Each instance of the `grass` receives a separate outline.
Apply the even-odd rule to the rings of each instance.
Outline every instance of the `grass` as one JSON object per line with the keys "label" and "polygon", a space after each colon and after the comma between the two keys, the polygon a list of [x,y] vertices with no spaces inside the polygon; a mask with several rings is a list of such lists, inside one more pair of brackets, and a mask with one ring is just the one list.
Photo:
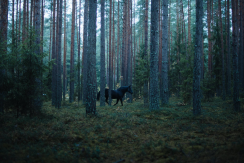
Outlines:
{"label": "grass", "polygon": [[234,112],[232,108],[232,101],[228,100],[224,102],[216,97],[213,102],[202,103],[202,114],[196,117],[192,115],[192,105],[182,105],[181,100],[173,97],[170,101],[169,105],[161,107],[158,111],[150,112],[148,108],[144,108],[142,100],[136,101],[130,104],[125,102],[123,108],[121,105],[100,107],[97,101],[97,108],[98,116],[94,117],[87,117],[85,114],[85,108],[75,102],[71,104],[67,103],[63,105],[61,109],[55,109],[50,102],[45,102],[42,111],[44,115],[37,117],[32,117],[22,116],[16,119],[13,113],[0,114],[0,157],[2,162],[80,162],[84,163],[111,162],[134,162],[138,163],[145,162],[191,162],[216,163],[232,162],[239,163],[244,162],[244,113],[243,98],[241,113]]}

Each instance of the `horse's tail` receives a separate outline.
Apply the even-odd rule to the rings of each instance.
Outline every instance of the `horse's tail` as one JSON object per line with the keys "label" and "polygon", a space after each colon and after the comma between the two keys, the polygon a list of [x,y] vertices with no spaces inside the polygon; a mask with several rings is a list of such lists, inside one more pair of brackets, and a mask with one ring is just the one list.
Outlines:
{"label": "horse's tail", "polygon": [[100,90],[97,95],[97,101],[99,101],[100,95]]}

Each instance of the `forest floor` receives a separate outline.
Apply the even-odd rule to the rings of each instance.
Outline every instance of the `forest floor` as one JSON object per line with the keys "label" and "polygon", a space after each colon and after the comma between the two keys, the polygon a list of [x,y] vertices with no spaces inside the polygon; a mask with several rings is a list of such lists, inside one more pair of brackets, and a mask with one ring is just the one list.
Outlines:
{"label": "forest floor", "polygon": [[202,114],[199,116],[193,116],[192,109],[192,105],[186,105],[182,104],[180,99],[172,97],[168,105],[162,107],[157,111],[150,112],[148,108],[143,107],[143,100],[138,100],[132,103],[128,103],[124,102],[123,108],[120,103],[115,106],[110,106],[100,107],[97,101],[97,108],[98,116],[94,117],[85,116],[85,107],[80,105],[76,102],[63,104],[62,109],[55,109],[50,102],[45,102],[42,110],[43,115],[37,117],[21,116],[16,119],[15,114],[11,113],[0,114],[0,162],[72,162],[89,163],[106,162],[110,163],[117,162],[129,162],[133,163],[152,162],[176,162],[226,163],[244,163],[244,99],[242,99],[241,105],[241,112],[235,112],[232,108],[232,100],[228,100],[224,102],[220,99],[216,98],[211,102],[202,102]]}

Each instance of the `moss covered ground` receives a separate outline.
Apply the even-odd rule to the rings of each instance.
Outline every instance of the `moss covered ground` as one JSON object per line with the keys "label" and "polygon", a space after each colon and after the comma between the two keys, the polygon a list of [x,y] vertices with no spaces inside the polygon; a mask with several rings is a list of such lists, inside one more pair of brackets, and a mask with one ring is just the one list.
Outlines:
{"label": "moss covered ground", "polygon": [[63,104],[62,109],[55,109],[50,102],[45,102],[42,110],[43,114],[39,116],[30,117],[21,115],[18,119],[12,112],[0,115],[0,162],[79,162],[83,163],[112,162],[129,162],[133,163],[152,162],[183,162],[222,163],[226,162],[240,163],[244,162],[244,113],[243,98],[241,112],[235,112],[232,108],[233,105],[231,100],[223,101],[216,97],[213,102],[202,102],[202,115],[195,117],[192,113],[192,106],[182,104],[180,99],[172,97],[168,106],[163,106],[157,111],[150,112],[148,108],[143,108],[143,100],[138,100],[131,103],[124,103],[123,108],[121,105],[100,107],[97,101],[97,108],[98,116],[92,117],[86,116],[84,106],[80,105],[76,102],[69,104]]}

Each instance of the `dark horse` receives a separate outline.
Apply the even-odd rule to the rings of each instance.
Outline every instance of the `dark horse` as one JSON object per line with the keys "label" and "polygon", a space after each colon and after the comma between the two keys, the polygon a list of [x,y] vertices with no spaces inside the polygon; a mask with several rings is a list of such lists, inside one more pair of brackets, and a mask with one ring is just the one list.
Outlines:
{"label": "dark horse", "polygon": [[[128,92],[131,94],[133,94],[133,92],[130,84],[130,86],[129,86],[125,86],[118,88],[120,89],[115,90],[111,90],[111,95],[112,99],[117,99],[117,100],[116,104],[113,105],[115,106],[117,104],[120,99],[122,105],[123,107],[123,103],[122,99],[125,93]],[[109,89],[105,89],[105,96],[106,100],[105,100],[108,104],[109,90]],[[99,100],[100,96],[100,90],[99,93],[97,95],[97,100]]]}

